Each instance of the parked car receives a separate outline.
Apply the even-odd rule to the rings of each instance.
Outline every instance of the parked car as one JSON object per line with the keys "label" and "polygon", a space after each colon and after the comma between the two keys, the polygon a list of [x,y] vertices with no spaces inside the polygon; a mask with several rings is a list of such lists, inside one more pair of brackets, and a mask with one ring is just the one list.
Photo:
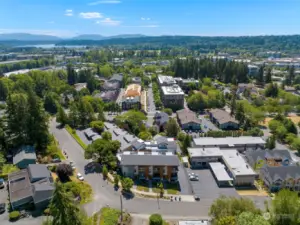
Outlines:
{"label": "parked car", "polygon": [[81,180],[79,181],[84,181],[84,177],[79,173],[77,173],[77,179]]}
{"label": "parked car", "polygon": [[194,198],[196,201],[200,201],[200,197],[198,196],[194,196]]}
{"label": "parked car", "polygon": [[5,184],[4,179],[0,178],[0,188],[4,188],[5,186]]}
{"label": "parked car", "polygon": [[199,181],[199,178],[195,176],[190,176],[190,180],[193,181]]}
{"label": "parked car", "polygon": [[4,213],[6,209],[6,204],[4,203],[0,203],[0,214]]}
{"label": "parked car", "polygon": [[52,158],[52,163],[60,163],[61,161],[61,159],[59,158],[54,158],[53,160]]}

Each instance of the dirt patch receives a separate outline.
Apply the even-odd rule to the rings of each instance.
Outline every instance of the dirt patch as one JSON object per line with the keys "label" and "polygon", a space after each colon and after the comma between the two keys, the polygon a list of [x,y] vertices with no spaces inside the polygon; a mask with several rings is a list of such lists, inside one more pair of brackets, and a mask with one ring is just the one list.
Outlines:
{"label": "dirt patch", "polygon": [[253,190],[237,190],[237,193],[241,196],[268,196],[268,193],[262,190],[263,191]]}
{"label": "dirt patch", "polygon": [[[300,116],[289,116],[285,118],[291,119],[296,125],[300,122]],[[261,123],[261,125],[266,126],[268,126],[268,123],[273,119],[275,118],[268,117],[266,118],[265,118],[264,122]]]}

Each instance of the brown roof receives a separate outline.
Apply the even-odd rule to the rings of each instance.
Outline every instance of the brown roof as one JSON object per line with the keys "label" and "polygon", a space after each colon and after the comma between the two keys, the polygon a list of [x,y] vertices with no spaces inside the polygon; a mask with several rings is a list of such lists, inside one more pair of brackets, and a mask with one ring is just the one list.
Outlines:
{"label": "brown roof", "polygon": [[179,119],[181,124],[184,124],[192,122],[200,124],[201,122],[197,117],[196,113],[188,109],[181,109],[183,110],[179,110],[176,112],[178,119]]}
{"label": "brown roof", "polygon": [[128,86],[124,94],[124,97],[132,97],[141,96],[141,86],[137,84],[132,84]]}
{"label": "brown roof", "polygon": [[227,112],[225,110],[219,109],[214,109],[210,110],[210,112],[215,119],[221,124],[229,122],[237,123],[238,125],[238,121]]}

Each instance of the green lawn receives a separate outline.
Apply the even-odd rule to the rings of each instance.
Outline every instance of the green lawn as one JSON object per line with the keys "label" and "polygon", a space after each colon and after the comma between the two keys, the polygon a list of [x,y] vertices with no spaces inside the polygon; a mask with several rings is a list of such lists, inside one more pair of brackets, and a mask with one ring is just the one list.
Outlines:
{"label": "green lawn", "polygon": [[152,182],[152,191],[155,193],[160,193],[160,189],[156,186],[160,183],[154,182]]}
{"label": "green lawn", "polygon": [[85,148],[86,150],[87,146],[80,138],[76,133],[76,130],[73,129],[68,125],[65,126],[66,129],[69,133],[78,143],[84,150]]}
{"label": "green lawn", "polygon": [[[118,224],[119,216],[120,218],[121,211],[116,209],[110,208],[102,208],[101,210],[101,214],[100,221],[99,225],[114,225]],[[125,221],[129,220],[130,216],[129,214],[123,213],[123,221]]]}
{"label": "green lawn", "polygon": [[137,185],[137,190],[140,191],[149,192],[149,183],[147,182],[138,182]]}
{"label": "green lawn", "polygon": [[166,183],[165,185],[165,189],[166,189],[168,194],[170,194],[177,195],[179,192],[179,188],[178,183]]}

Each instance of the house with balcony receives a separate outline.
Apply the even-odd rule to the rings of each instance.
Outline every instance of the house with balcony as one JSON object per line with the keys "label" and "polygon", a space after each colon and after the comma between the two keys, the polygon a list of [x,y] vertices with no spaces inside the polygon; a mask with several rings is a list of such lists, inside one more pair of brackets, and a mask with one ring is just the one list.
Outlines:
{"label": "house with balcony", "polygon": [[276,192],[284,188],[286,188],[295,191],[300,191],[300,167],[295,165],[296,166],[286,166],[276,167],[265,165],[261,168],[260,173],[260,178],[263,182],[266,187],[272,192]]}
{"label": "house with balcony", "polygon": [[137,179],[146,180],[163,180],[175,182],[178,180],[178,171],[179,161],[177,156],[172,154],[173,153],[167,154],[149,153],[149,154],[142,152],[137,153],[129,152],[125,152],[120,156],[120,164],[122,171],[123,175],[129,177]]}
{"label": "house with balcony", "polygon": [[227,112],[225,110],[221,109],[213,109],[209,111],[210,120],[220,128],[220,129],[225,130],[235,130],[239,129],[239,122]]}
{"label": "house with balcony", "polygon": [[197,130],[201,130],[201,120],[199,119],[198,118],[196,113],[188,109],[184,109],[176,111],[177,119],[180,126],[182,130],[190,130],[194,131]]}

